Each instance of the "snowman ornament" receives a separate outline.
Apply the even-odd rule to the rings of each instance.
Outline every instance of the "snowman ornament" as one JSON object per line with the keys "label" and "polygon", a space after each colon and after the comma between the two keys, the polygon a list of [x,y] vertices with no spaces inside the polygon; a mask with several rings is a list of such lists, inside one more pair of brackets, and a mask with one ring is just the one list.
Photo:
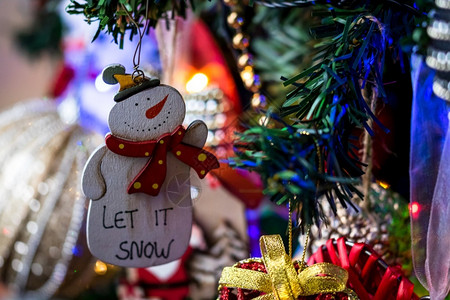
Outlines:
{"label": "snowman ornament", "polygon": [[125,74],[125,68],[120,65],[113,65],[103,70],[103,80],[109,84],[120,83],[120,90],[114,99],[116,103],[110,111],[108,123],[111,132],[105,136],[105,144],[98,147],[89,159],[84,169],[82,179],[82,190],[90,200],[87,219],[87,231],[88,247],[93,255],[105,262],[124,267],[147,267],[164,264],[180,258],[188,247],[192,222],[192,203],[189,180],[192,167],[201,179],[212,169],[220,167],[214,155],[202,149],[207,138],[207,126],[201,121],[194,121],[185,130],[182,125],[185,115],[185,106],[183,98],[177,90],[170,86],[160,84],[159,80],[145,77],[134,78],[129,74]]}

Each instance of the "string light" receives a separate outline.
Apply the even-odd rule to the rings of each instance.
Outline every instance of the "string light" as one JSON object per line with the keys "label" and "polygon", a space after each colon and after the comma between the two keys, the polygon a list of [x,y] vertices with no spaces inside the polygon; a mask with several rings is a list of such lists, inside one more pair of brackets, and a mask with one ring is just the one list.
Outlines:
{"label": "string light", "polygon": [[378,184],[384,189],[388,189],[390,186],[391,185],[386,182],[381,181],[377,181]]}
{"label": "string light", "polygon": [[267,116],[263,115],[264,116],[261,116],[259,120],[259,124],[262,126],[265,126],[266,124],[267,118],[268,120]]}
{"label": "string light", "polygon": [[260,105],[261,101],[260,95],[259,93],[255,93],[252,97],[251,103],[253,107],[258,107]]}
{"label": "string light", "polygon": [[253,68],[247,65],[241,73],[241,77],[246,84],[246,86],[248,82],[253,82],[254,80],[253,76],[254,78]]}
{"label": "string light", "polygon": [[186,91],[189,93],[198,93],[204,90],[208,85],[209,80],[207,76],[205,74],[201,73],[196,73],[186,84]]}
{"label": "string light", "polygon": [[95,264],[94,270],[96,274],[101,275],[102,275],[106,274],[107,270],[108,269],[106,264],[99,260],[97,260]]}
{"label": "string light", "polygon": [[420,207],[419,203],[415,202],[413,202],[409,204],[408,207],[412,217],[415,218],[417,218],[420,212]]}

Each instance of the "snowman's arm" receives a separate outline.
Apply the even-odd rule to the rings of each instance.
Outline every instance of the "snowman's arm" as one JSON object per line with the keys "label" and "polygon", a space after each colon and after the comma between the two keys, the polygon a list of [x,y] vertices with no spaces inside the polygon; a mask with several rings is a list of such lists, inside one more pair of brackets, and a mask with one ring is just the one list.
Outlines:
{"label": "snowman's arm", "polygon": [[95,150],[90,157],[87,162],[83,171],[82,180],[82,189],[85,196],[92,200],[97,200],[101,198],[105,194],[106,190],[106,186],[105,181],[101,172],[101,163],[104,156],[107,150],[106,146],[102,145]]}
{"label": "snowman's arm", "polygon": [[186,131],[185,135],[183,139],[183,143],[198,147],[199,148],[203,148],[204,145],[206,141],[208,133],[208,129],[206,125],[203,121],[199,120],[196,120],[190,124],[186,130]]}

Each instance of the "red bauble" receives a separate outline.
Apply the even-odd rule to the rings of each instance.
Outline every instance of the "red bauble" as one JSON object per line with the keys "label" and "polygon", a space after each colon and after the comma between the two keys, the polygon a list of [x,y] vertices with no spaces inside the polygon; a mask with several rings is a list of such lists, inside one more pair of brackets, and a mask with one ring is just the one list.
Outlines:
{"label": "red bauble", "polygon": [[349,275],[347,286],[355,292],[361,300],[416,300],[420,298],[413,293],[414,286],[404,275],[399,265],[387,265],[373,249],[368,245],[361,243],[354,243],[348,242],[345,238],[341,238],[336,241],[332,239],[328,240],[326,244],[319,248],[310,258],[308,262],[309,265],[325,262],[331,263],[346,269]]}

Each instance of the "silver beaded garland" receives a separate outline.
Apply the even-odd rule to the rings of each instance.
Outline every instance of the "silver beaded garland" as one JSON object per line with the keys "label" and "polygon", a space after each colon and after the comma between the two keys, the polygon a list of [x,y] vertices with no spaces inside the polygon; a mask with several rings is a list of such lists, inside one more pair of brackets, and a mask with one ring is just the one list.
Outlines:
{"label": "silver beaded garland", "polygon": [[428,48],[426,62],[429,67],[437,71],[433,84],[433,92],[439,97],[447,101],[450,101],[450,87],[449,83],[450,79],[450,0],[435,0],[436,10],[434,13],[433,18],[430,22],[427,29],[427,33],[431,39],[431,42]]}

